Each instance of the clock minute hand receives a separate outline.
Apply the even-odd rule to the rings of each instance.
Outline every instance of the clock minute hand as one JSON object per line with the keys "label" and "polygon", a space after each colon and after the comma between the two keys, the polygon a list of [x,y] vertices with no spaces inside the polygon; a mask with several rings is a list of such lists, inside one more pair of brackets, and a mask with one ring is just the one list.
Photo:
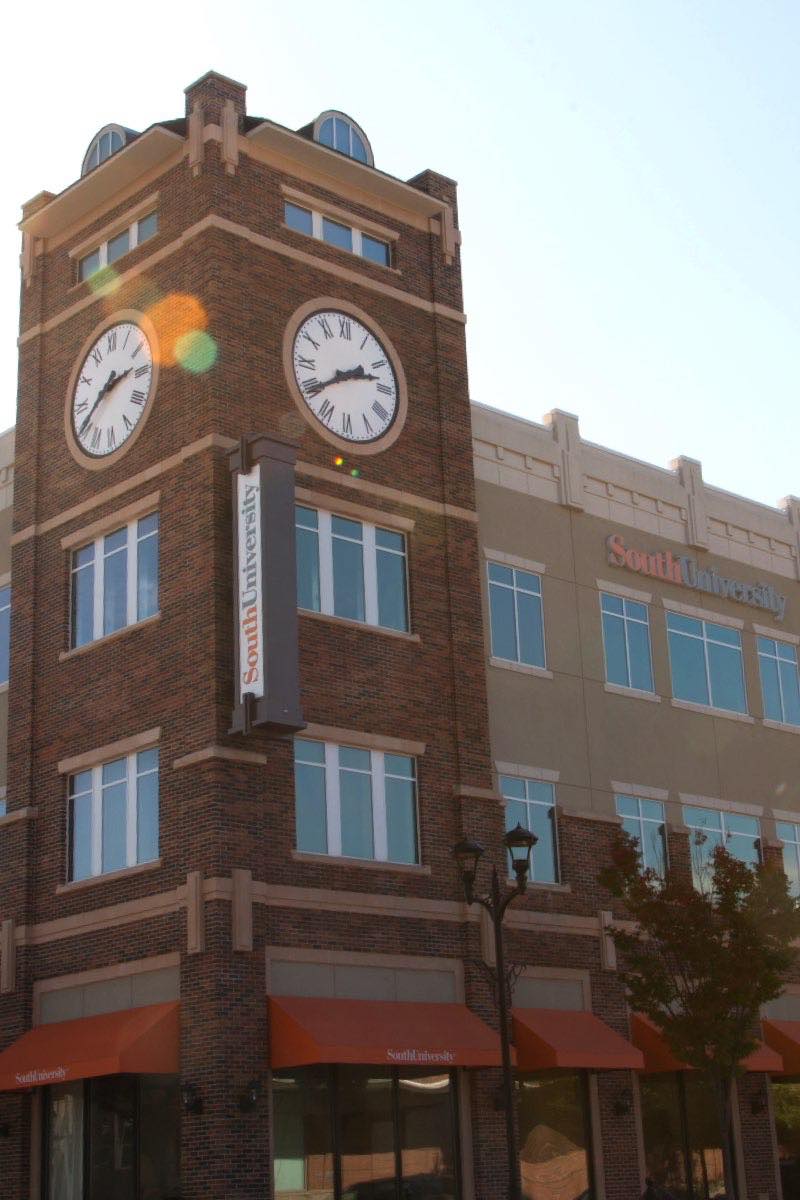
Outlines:
{"label": "clock minute hand", "polygon": [[100,390],[92,407],[83,422],[78,431],[78,437],[82,435],[90,423],[95,411],[109,390],[120,377],[116,377],[116,373],[113,369],[106,383]]}

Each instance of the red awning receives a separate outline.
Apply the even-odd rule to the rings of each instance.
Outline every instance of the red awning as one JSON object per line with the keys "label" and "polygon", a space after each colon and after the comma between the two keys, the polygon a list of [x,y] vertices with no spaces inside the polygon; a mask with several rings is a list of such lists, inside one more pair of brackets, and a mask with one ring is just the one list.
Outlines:
{"label": "red awning", "polygon": [[770,1048],[782,1057],[784,1070],[787,1075],[800,1075],[800,1021],[793,1021],[766,1019],[762,1022],[765,1041]]}
{"label": "red awning", "polygon": [[642,1069],[643,1059],[641,1052],[590,1012],[543,1009],[514,1009],[514,1035],[519,1069],[536,1070],[554,1068],[579,1068],[603,1070],[616,1069]]}
{"label": "red awning", "polygon": [[9,1091],[85,1078],[124,1073],[177,1073],[179,1068],[179,1003],[170,1002],[74,1020],[38,1026],[26,1033],[0,1054],[0,1091]]}
{"label": "red awning", "polygon": [[323,1063],[442,1067],[446,1069],[457,1067],[500,1066],[501,1058],[499,1036],[464,1005],[452,1003],[424,1003],[352,1000],[302,997],[274,997],[269,1000],[271,1061],[272,1069]]}
{"label": "red awning", "polygon": [[[691,1069],[687,1064],[677,1059],[673,1054],[661,1032],[648,1018],[638,1013],[632,1013],[631,1018],[632,1041],[644,1054],[645,1070],[650,1073],[675,1071]],[[783,1060],[767,1037],[768,1046],[760,1042],[755,1051],[743,1061],[742,1066],[747,1071],[756,1072],[781,1073],[785,1070]]]}

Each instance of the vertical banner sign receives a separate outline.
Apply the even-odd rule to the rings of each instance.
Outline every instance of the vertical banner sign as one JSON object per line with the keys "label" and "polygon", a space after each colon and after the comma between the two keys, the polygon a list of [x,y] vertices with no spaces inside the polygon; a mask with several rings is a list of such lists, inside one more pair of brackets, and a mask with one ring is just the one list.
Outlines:
{"label": "vertical banner sign", "polygon": [[295,478],[296,444],[258,433],[243,438],[230,455],[233,518],[234,700],[230,733],[248,734],[256,727],[275,737],[286,737],[304,727],[300,703],[295,534]]}
{"label": "vertical banner sign", "polygon": [[239,661],[238,698],[242,704],[247,693],[258,698],[265,696],[264,675],[263,579],[263,563],[261,541],[261,491],[259,466],[254,466],[250,471],[237,473],[238,543],[238,597]]}

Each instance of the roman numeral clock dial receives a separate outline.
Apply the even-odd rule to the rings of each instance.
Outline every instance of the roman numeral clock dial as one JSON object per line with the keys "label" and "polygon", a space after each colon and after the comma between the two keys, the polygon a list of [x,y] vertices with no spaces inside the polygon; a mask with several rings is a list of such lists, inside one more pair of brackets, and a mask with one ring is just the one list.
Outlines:
{"label": "roman numeral clock dial", "polygon": [[81,360],[68,402],[67,435],[73,454],[87,465],[102,465],[128,443],[141,426],[150,406],[155,385],[154,372],[154,353],[151,338],[138,321],[122,320],[107,326],[93,340]]}
{"label": "roman numeral clock dial", "polygon": [[333,444],[357,453],[370,453],[386,448],[399,434],[406,412],[405,381],[401,366],[388,338],[370,320],[353,309],[347,310],[323,306],[305,305],[289,324],[284,344],[288,381],[298,407],[321,435]]}

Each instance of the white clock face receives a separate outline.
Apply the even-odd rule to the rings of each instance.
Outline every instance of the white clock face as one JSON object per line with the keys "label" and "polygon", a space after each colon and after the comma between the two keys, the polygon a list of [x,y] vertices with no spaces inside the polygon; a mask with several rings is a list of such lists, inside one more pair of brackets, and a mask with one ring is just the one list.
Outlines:
{"label": "white clock face", "polygon": [[84,453],[93,458],[100,459],[113,454],[130,438],[146,411],[152,389],[153,357],[150,342],[140,327],[133,322],[127,321],[109,327],[101,333],[87,354],[80,368],[72,399],[72,426],[75,439]]}
{"label": "white clock face", "polygon": [[296,332],[292,348],[292,361],[295,378],[303,400],[316,419],[331,433],[348,442],[367,443],[382,438],[392,425],[398,410],[398,381],[388,353],[376,335],[359,320],[347,313],[325,308],[306,317]]}

